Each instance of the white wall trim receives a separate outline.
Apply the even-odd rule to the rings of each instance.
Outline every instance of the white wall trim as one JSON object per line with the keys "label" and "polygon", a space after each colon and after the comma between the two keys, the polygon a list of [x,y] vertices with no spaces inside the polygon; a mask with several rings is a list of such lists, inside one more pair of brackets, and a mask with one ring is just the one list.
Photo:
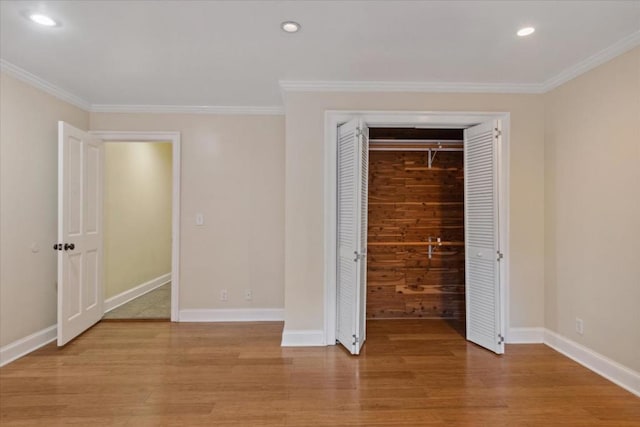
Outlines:
{"label": "white wall trim", "polygon": [[106,313],[116,308],[157,288],[170,282],[171,280],[171,272],[163,275],[139,285],[107,299],[104,303],[104,312]]}
{"label": "white wall trim", "polygon": [[90,131],[89,133],[100,138],[106,142],[118,142],[122,143],[133,142],[168,142],[172,144],[172,250],[171,273],[171,321],[175,322],[179,321],[179,299],[180,277],[180,227],[181,205],[181,132],[153,131]]}
{"label": "white wall trim", "polygon": [[510,127],[510,113],[506,112],[396,111],[330,111],[325,111],[324,150],[324,256],[324,332],[327,345],[334,345],[336,333],[336,293],[337,245],[336,241],[337,231],[336,215],[337,207],[337,125],[359,116],[367,125],[390,126],[412,126],[464,128],[493,119],[502,120],[502,144],[500,144],[499,186],[500,247],[506,261],[499,264],[501,288],[501,311],[500,315],[501,333],[506,336],[506,329],[509,325],[510,311],[509,297],[510,267],[511,262],[509,244],[510,217],[509,186],[510,167],[509,163]]}
{"label": "white wall trim", "polygon": [[608,47],[575,64],[549,79],[542,84],[542,93],[548,92],[565,83],[630,50],[635,47],[640,45],[640,29]]}
{"label": "white wall trim", "polygon": [[544,338],[545,330],[543,327],[522,327],[518,328],[509,328],[507,332],[506,341],[507,344],[540,344],[544,342]]}
{"label": "white wall trim", "polygon": [[550,330],[546,329],[544,335],[544,344],[582,365],[619,386],[640,397],[640,373],[618,363],[590,349]]}
{"label": "white wall trim", "polygon": [[265,321],[284,321],[284,308],[249,308],[247,309],[186,309],[180,311],[180,322],[242,322]]}
{"label": "white wall trim", "polygon": [[178,105],[117,105],[95,104],[90,107],[90,112],[103,113],[138,113],[161,114],[207,114],[230,115],[284,115],[284,107],[275,105],[273,106],[200,106]]}
{"label": "white wall trim", "polygon": [[544,92],[543,84],[531,83],[498,83],[452,82],[414,82],[392,81],[295,81],[283,80],[279,82],[282,91],[287,92],[418,92],[441,93],[506,93],[539,94]]}
{"label": "white wall trim", "polygon": [[43,91],[61,100],[69,103],[77,107],[88,111],[91,107],[90,103],[86,100],[60,87],[49,82],[42,78],[31,73],[26,70],[11,63],[3,59],[0,59],[0,71],[5,73],[34,87]]}
{"label": "white wall trim", "polygon": [[323,330],[299,330],[283,329],[281,347],[304,347],[323,346],[327,345],[324,335]]}
{"label": "white wall trim", "polygon": [[57,336],[57,325],[52,325],[52,326],[15,341],[0,348],[0,367],[8,364],[30,353],[51,342],[56,340]]}

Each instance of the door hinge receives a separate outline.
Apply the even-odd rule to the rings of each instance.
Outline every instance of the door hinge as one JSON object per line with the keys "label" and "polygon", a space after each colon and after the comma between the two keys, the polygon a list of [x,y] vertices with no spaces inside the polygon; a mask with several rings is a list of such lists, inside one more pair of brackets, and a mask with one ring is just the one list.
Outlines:
{"label": "door hinge", "polygon": [[501,344],[505,342],[504,338],[502,334],[498,334],[498,344]]}
{"label": "door hinge", "polygon": [[502,252],[498,251],[497,252],[497,261],[501,261],[504,257],[504,254]]}
{"label": "door hinge", "polygon": [[358,127],[357,129],[356,127],[356,136],[362,136],[364,133],[362,128]]}
{"label": "door hinge", "polygon": [[360,260],[364,260],[366,256],[366,254],[364,253],[359,253],[356,251],[354,251],[354,257],[355,255],[354,262],[356,262]]}
{"label": "door hinge", "polygon": [[354,343],[353,341],[352,345],[356,345],[359,341],[359,339],[355,334],[353,335],[352,336]]}
{"label": "door hinge", "polygon": [[500,129],[496,128],[494,128],[495,133],[495,137],[496,139],[502,135],[502,131]]}

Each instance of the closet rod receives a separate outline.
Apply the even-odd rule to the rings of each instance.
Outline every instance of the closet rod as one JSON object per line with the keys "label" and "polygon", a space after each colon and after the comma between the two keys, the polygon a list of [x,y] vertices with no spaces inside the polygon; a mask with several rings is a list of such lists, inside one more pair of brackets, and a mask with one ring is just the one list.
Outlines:
{"label": "closet rod", "polygon": [[423,151],[425,152],[438,151],[461,152],[465,150],[462,147],[458,148],[449,148],[441,147],[443,148],[431,147],[432,148],[424,147],[391,147],[387,146],[383,147],[378,147],[371,145],[369,147],[369,151],[411,151],[416,152]]}
{"label": "closet rod", "polygon": [[427,139],[370,139],[369,142],[372,143],[424,143],[445,144],[449,144],[453,143],[458,144],[465,142],[462,139],[456,140]]}
{"label": "closet rod", "polygon": [[461,241],[447,241],[435,242],[437,241],[429,242],[420,241],[418,242],[397,242],[368,242],[366,246],[431,246],[463,246],[466,244]]}

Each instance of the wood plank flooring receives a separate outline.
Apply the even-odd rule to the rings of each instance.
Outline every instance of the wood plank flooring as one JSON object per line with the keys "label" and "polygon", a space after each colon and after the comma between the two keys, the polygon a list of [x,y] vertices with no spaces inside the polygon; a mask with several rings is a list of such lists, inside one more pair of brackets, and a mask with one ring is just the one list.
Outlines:
{"label": "wood plank flooring", "polygon": [[52,344],[0,369],[0,423],[4,426],[32,425],[131,426],[224,426],[228,425],[261,426],[361,425],[374,426],[640,426],[640,399],[543,345],[508,345],[504,356],[498,356],[465,341],[447,322],[439,320],[377,320],[368,322],[368,339],[361,356],[353,358],[339,347],[280,348],[282,323],[209,324],[120,322],[99,324],[61,350]]}

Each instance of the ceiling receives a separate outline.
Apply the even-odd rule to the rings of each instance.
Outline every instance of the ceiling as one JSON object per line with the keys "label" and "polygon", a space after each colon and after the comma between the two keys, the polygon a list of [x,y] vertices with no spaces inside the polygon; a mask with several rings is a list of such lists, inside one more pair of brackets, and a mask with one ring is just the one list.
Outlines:
{"label": "ceiling", "polygon": [[[640,1],[340,1],[91,1],[1,1],[0,6],[0,58],[92,104],[223,106],[266,106],[282,104],[279,81],[348,82],[407,82],[489,84],[541,85],[604,49],[639,32],[640,28]],[[36,25],[23,16],[29,11],[42,11],[62,23],[53,29]],[[288,34],[280,30],[280,22],[293,19],[303,26],[298,34]],[[515,32],[526,25],[537,28],[532,36],[521,38]]]}

